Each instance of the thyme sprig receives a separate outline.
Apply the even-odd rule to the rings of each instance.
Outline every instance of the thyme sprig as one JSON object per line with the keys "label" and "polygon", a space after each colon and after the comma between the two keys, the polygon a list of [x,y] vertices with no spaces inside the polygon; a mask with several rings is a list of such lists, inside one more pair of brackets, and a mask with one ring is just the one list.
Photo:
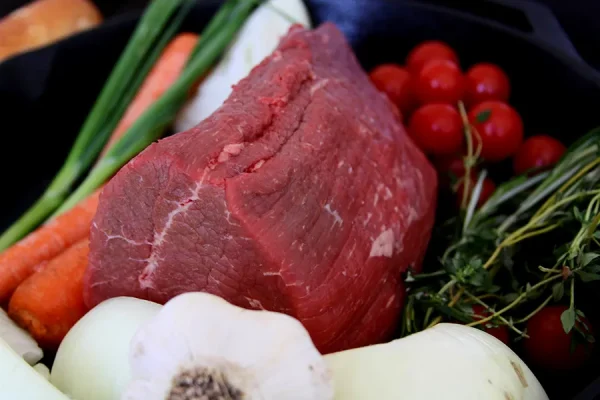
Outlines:
{"label": "thyme sprig", "polygon": [[[466,174],[463,185],[455,185],[463,190],[460,214],[441,224],[438,234],[432,239],[443,242],[445,250],[434,265],[426,265],[423,273],[407,275],[408,299],[402,323],[402,336],[408,335],[435,325],[441,321],[453,321],[476,327],[506,326],[520,338],[527,337],[525,323],[547,305],[554,302],[567,301],[569,307],[561,317],[565,332],[577,331],[580,337],[589,342],[594,341],[583,322],[584,313],[576,307],[575,289],[580,284],[600,279],[600,135],[600,128],[592,131],[569,147],[562,159],[549,171],[530,176],[526,175],[516,177],[498,186],[495,192],[481,207],[477,208],[483,182],[488,172],[483,169],[474,185],[468,188],[471,169],[477,164],[480,148],[473,143],[473,138],[477,139],[477,134],[467,121],[464,107],[459,103],[459,110],[463,119],[468,152],[464,158]],[[543,240],[546,245],[551,238],[556,251],[536,258],[527,252],[530,247]],[[474,315],[473,307],[477,303],[487,311],[485,316]]]}

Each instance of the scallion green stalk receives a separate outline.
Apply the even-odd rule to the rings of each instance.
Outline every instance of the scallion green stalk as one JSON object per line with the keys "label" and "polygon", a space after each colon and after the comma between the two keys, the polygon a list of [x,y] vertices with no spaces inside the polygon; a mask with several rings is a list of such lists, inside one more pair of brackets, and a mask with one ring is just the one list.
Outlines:
{"label": "scallion green stalk", "polygon": [[59,214],[71,208],[94,191],[122,167],[126,163],[154,141],[159,138],[166,127],[172,123],[180,109],[186,101],[188,92],[202,75],[206,73],[225,50],[256,5],[255,1],[243,0],[229,0],[204,31],[192,58],[177,81],[155,102],[151,105],[95,166],[84,181],[70,197],[64,202],[55,215]]}
{"label": "scallion green stalk", "polygon": [[[173,14],[184,0],[153,0],[142,17],[86,120],[83,125],[65,162],[42,196],[10,227],[0,237],[0,251],[4,250],[27,234],[38,225],[60,205],[69,193],[75,181],[79,179],[96,158],[102,147],[112,132],[106,121],[117,124],[128,103],[127,99],[123,99],[124,93],[131,93],[136,84],[141,85],[143,80],[139,78],[139,71],[150,50],[157,52],[156,40]],[[134,79],[137,74],[138,79]]]}
{"label": "scallion green stalk", "polygon": [[104,146],[106,140],[114,131],[132,101],[137,94],[141,86],[161,55],[163,51],[178,31],[185,18],[194,4],[194,0],[184,0],[184,3],[177,14],[150,51],[147,57],[139,68],[137,73],[133,78],[131,83],[123,92],[121,100],[117,102],[113,111],[102,128],[103,132],[95,136],[103,138],[98,144],[94,143],[89,147],[90,158],[95,158]]}

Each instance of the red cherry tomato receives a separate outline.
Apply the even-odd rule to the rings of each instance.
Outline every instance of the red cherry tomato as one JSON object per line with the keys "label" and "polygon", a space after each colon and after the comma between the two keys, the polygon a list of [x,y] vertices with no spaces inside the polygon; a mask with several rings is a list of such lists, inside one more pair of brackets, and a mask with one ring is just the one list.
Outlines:
{"label": "red cherry tomato", "polygon": [[[488,328],[484,327],[483,330],[487,333],[495,337],[504,343],[504,344],[509,345],[509,332],[507,326],[497,326],[499,327]],[[490,312],[481,305],[477,304],[472,306],[473,311],[475,320],[479,320],[489,316]]]}
{"label": "red cherry tomato", "polygon": [[[483,181],[481,190],[479,198],[477,202],[477,208],[481,207],[493,194],[496,188],[496,186],[492,180],[486,177]],[[457,185],[456,193],[457,197],[457,203],[459,207],[462,205],[464,190],[465,181],[470,178],[466,177]],[[470,199],[474,188],[477,183],[477,178],[471,177],[469,185],[469,193],[467,199],[467,204]]]}
{"label": "red cherry tomato", "polygon": [[523,123],[521,118],[517,112],[510,106],[504,102],[493,100],[480,103],[471,109],[469,113],[469,120],[476,130],[479,137],[474,136],[473,140],[476,145],[481,144],[481,157],[488,161],[494,162],[501,161],[515,154],[519,148],[523,140]]}
{"label": "red cherry tomato", "polygon": [[397,105],[403,115],[409,114],[414,107],[414,95],[412,85],[412,80],[411,76],[407,70],[395,64],[382,64],[371,71],[370,78],[374,85],[381,91],[385,93],[395,105]]}
{"label": "red cherry tomato", "polygon": [[410,136],[425,153],[436,155],[453,154],[461,150],[463,142],[463,125],[459,113],[452,106],[445,104],[428,104],[416,110],[411,117],[408,131]]}
{"label": "red cherry tomato", "polygon": [[406,64],[409,71],[413,74],[417,74],[426,63],[432,60],[448,60],[453,62],[458,65],[459,61],[457,54],[449,45],[440,41],[425,41],[413,48],[407,57]]}
{"label": "red cherry tomato", "polygon": [[463,157],[459,155],[453,155],[449,156],[436,157],[435,164],[438,170],[438,171],[451,174],[457,178],[463,177],[466,171]]}
{"label": "red cherry tomato", "polygon": [[[527,333],[529,338],[524,340],[524,349],[530,362],[541,367],[552,370],[564,370],[573,369],[583,365],[589,356],[592,347],[588,349],[584,343],[577,344],[573,352],[571,352],[571,343],[573,332],[566,334],[563,328],[561,320],[561,315],[569,307],[558,305],[554,306],[548,306],[542,309],[529,320],[527,324]],[[588,320],[582,318],[582,320],[591,332],[591,327]],[[580,328],[585,331],[584,327]]]}
{"label": "red cherry tomato", "polygon": [[419,104],[438,103],[443,103],[455,105],[462,99],[464,91],[464,78],[459,68],[454,62],[446,60],[433,60],[424,65],[420,72],[415,76],[414,87],[415,94]]}
{"label": "red cherry tomato", "polygon": [[[438,173],[439,187],[445,187],[451,184],[451,179],[459,179],[463,178],[466,172],[463,155],[452,155],[450,156],[438,156],[434,161],[435,166]],[[478,169],[475,167],[471,167],[470,172],[473,180],[476,180],[479,173]]]}
{"label": "red cherry tomato", "polygon": [[529,171],[540,171],[551,167],[558,162],[566,150],[566,147],[559,141],[547,135],[537,135],[528,138],[525,140],[514,157],[513,162],[513,166],[515,174],[519,175]]}
{"label": "red cherry tomato", "polygon": [[468,107],[487,100],[497,100],[507,102],[510,94],[510,84],[508,76],[501,68],[496,65],[488,63],[481,63],[473,66],[468,70],[465,76],[465,102]]}

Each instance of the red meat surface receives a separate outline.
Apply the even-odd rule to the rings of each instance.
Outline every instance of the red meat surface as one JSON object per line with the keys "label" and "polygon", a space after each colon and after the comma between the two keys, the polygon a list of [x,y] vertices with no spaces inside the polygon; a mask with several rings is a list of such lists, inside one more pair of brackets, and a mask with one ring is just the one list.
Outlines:
{"label": "red meat surface", "polygon": [[408,137],[387,99],[373,87],[340,31],[329,22],[312,31],[294,26],[277,49],[238,84],[222,107],[196,127],[155,143],[126,165],[104,188],[91,231],[91,255],[85,282],[85,299],[90,307],[114,296],[132,296],[162,303],[183,292],[200,291],[214,293],[239,306],[283,312],[298,318],[307,328],[319,350],[326,353],[384,341],[393,333],[404,301],[403,274],[410,266],[419,271],[433,225],[437,183],[434,169]]}

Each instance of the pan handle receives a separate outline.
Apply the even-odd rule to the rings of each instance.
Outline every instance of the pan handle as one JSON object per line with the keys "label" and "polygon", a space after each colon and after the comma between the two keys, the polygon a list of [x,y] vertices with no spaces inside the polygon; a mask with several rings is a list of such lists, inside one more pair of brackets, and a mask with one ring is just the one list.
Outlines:
{"label": "pan handle", "polygon": [[585,389],[575,396],[572,400],[598,400],[600,397],[600,377],[599,377],[587,386]]}
{"label": "pan handle", "polygon": [[558,50],[576,60],[589,65],[580,55],[566,33],[555,15],[548,6],[529,0],[481,0],[469,2],[441,0],[426,0],[424,2],[467,15],[483,22],[492,22],[508,29],[530,37],[535,40]]}
{"label": "pan handle", "polygon": [[539,40],[544,42],[549,45],[559,49],[563,52],[580,61],[584,61],[569,38],[568,34],[565,32],[557,18],[550,8],[542,4],[531,1],[523,0],[487,0],[500,5],[517,10],[524,14],[533,29],[532,35]]}

